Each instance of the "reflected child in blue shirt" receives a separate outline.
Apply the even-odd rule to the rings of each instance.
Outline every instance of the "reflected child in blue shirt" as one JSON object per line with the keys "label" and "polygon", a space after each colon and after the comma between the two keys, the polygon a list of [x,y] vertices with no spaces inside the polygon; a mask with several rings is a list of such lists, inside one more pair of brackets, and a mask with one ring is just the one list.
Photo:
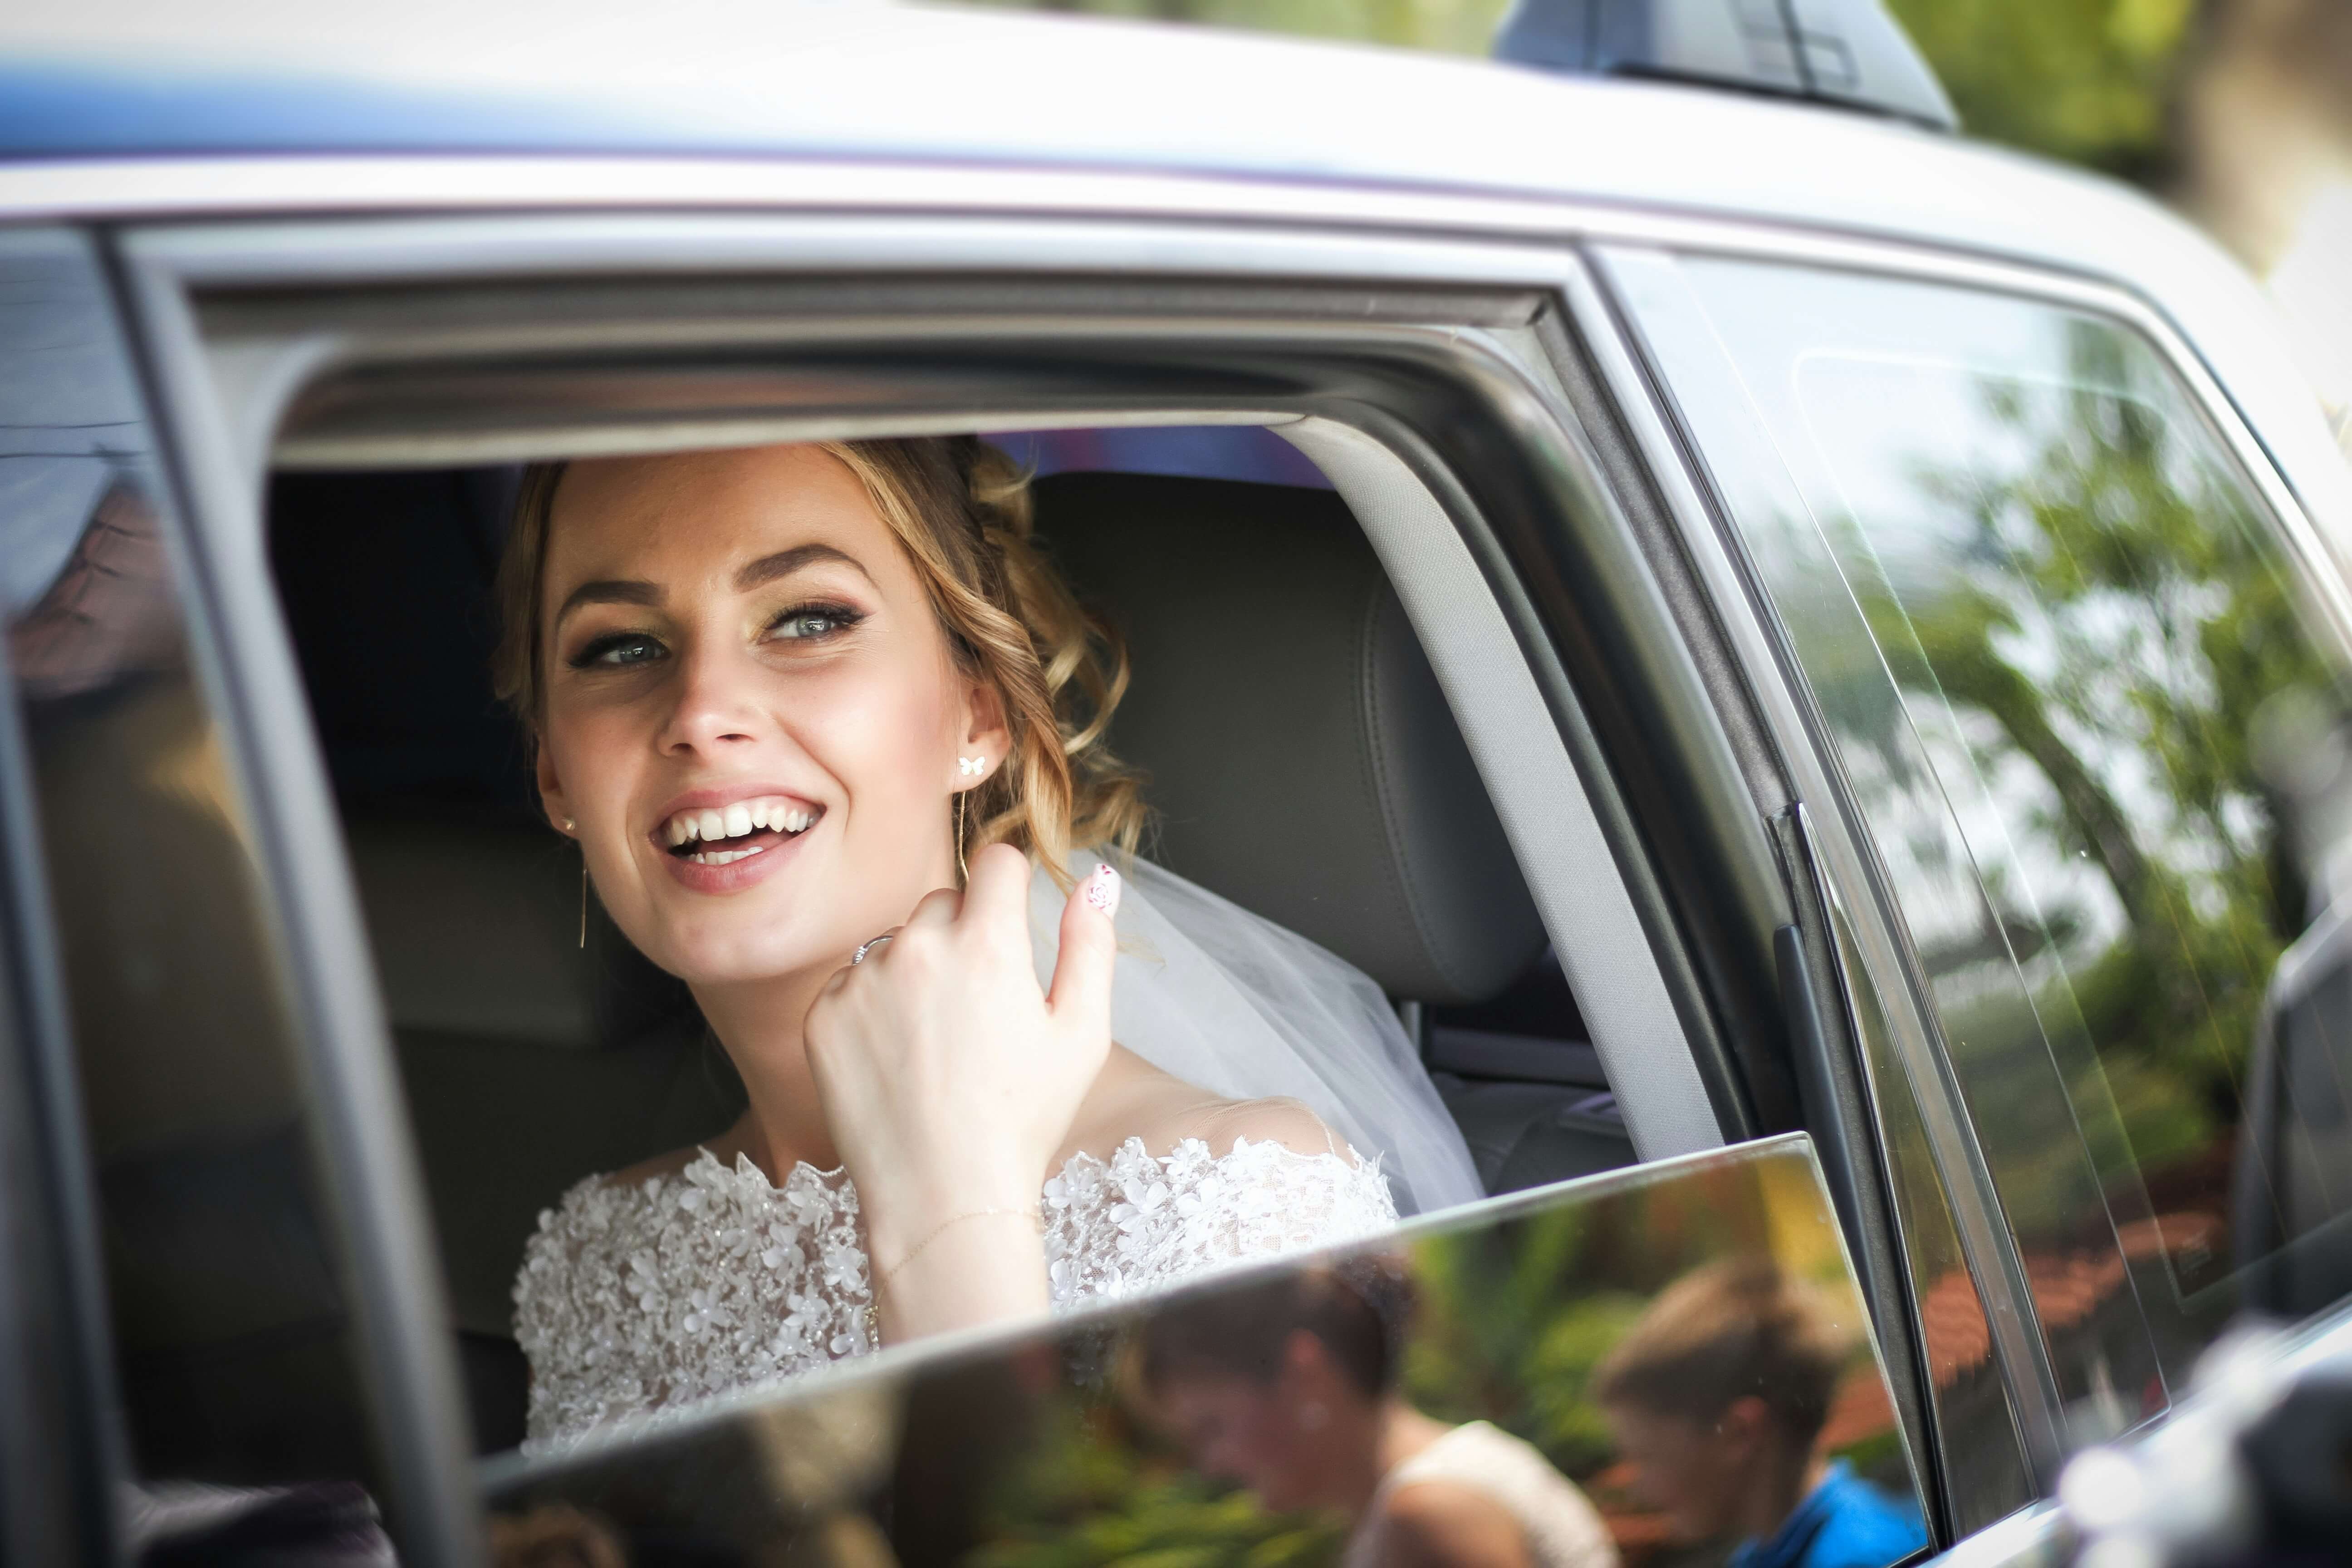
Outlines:
{"label": "reflected child in blue shirt", "polygon": [[1836,1385],[1860,1343],[1861,1325],[1807,1283],[1786,1275],[1769,1258],[1748,1258],[1713,1263],[1672,1283],[1596,1368],[1591,1385],[1625,1458],[1635,1468],[1634,1491],[1668,1515],[1685,1539],[1743,1537],[1726,1568],[1885,1568],[1928,1544],[1917,1510],[1815,1452]]}

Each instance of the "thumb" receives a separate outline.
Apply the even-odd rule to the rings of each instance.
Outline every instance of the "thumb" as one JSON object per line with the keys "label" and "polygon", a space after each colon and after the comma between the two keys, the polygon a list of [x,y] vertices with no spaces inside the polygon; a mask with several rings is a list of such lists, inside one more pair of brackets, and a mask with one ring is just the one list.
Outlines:
{"label": "thumb", "polygon": [[1057,958],[1047,1002],[1057,1020],[1076,1024],[1095,1024],[1107,1037],[1117,943],[1114,921],[1123,882],[1115,868],[1100,863],[1073,889],[1061,919]]}

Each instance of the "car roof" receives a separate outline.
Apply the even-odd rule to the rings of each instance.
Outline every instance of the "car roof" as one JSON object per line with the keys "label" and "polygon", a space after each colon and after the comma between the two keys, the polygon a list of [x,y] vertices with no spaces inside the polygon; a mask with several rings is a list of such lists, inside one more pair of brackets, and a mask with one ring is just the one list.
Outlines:
{"label": "car roof", "polygon": [[[2138,292],[2179,323],[2268,441],[2284,437],[2286,466],[2339,539],[2352,540],[2352,488],[2273,314],[2242,270],[2183,221],[2121,184],[1888,118],[1694,86],[1564,77],[1507,63],[1136,21],[837,0],[407,0],[396,9],[272,0],[163,7],[148,0],[38,0],[0,13],[0,216],[268,210],[250,181],[220,196],[179,160],[227,158],[321,170],[281,211],[367,207],[332,198],[331,156],[598,160],[688,159],[744,170],[787,163],[846,168],[922,165],[982,188],[1013,172],[1221,181],[1235,214],[1264,217],[1310,187],[1326,213],[1352,200],[1497,198],[1527,206],[1567,202],[1675,216],[1751,219],[1827,236],[1891,240],[2066,271]],[[90,176],[92,161],[166,165],[119,210]],[[404,210],[434,205],[412,187]],[[514,205],[563,205],[555,194]]]}
{"label": "car roof", "polygon": [[1559,76],[1507,63],[1111,19],[895,5],[870,0],[668,0],[657,8],[625,0],[491,5],[477,0],[417,0],[393,9],[250,0],[172,8],[143,0],[37,0],[0,18],[0,159],[245,152],[530,152],[756,154],[1054,164],[1326,181],[1488,194],[1614,199],[1882,228],[1948,209],[1948,227],[2000,230],[2004,212],[2071,198],[2100,208],[2134,201],[2118,187],[1894,121],[1717,89]]}

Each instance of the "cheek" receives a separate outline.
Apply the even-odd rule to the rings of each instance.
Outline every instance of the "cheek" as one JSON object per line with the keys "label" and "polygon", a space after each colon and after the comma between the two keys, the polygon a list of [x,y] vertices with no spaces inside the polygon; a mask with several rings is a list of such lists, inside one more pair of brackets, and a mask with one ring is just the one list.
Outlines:
{"label": "cheek", "polygon": [[934,801],[944,795],[953,727],[946,682],[919,661],[912,668],[876,665],[806,675],[780,695],[779,716],[796,741],[848,793],[851,805],[903,800]]}

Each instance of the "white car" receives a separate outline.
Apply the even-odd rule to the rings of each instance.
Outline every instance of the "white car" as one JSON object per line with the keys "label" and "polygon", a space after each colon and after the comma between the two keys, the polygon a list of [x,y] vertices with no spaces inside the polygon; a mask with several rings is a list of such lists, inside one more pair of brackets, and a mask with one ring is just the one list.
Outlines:
{"label": "white car", "polygon": [[[1808,1133],[1887,1376],[1877,1451],[1911,1474],[1935,1545],[2041,1551],[2068,1454],[2167,1421],[2202,1352],[2247,1313],[2324,1330],[2352,1289],[2351,737],[2352,478],[2255,285],[2188,226],[2132,192],[1864,106],[1125,24],[862,5],[403,8],[397,17],[92,0],[0,16],[0,567],[15,700],[0,723],[0,1564],[96,1563],[179,1539],[113,1500],[151,1483],[359,1482],[413,1563],[480,1562],[482,1510],[544,1481],[517,1459],[524,1374],[507,1291],[534,1216],[573,1180],[709,1133],[739,1092],[671,989],[598,920],[575,947],[576,875],[520,795],[517,745],[480,676],[501,508],[525,459],[821,436],[985,431],[1041,463],[1041,527],[1128,630],[1140,673],[1118,742],[1153,773],[1167,864],[1349,958],[1397,1002],[1492,1191],[1629,1192],[1651,1163]],[[616,1454],[588,1506],[620,1518],[627,1478],[690,1473]]]}

